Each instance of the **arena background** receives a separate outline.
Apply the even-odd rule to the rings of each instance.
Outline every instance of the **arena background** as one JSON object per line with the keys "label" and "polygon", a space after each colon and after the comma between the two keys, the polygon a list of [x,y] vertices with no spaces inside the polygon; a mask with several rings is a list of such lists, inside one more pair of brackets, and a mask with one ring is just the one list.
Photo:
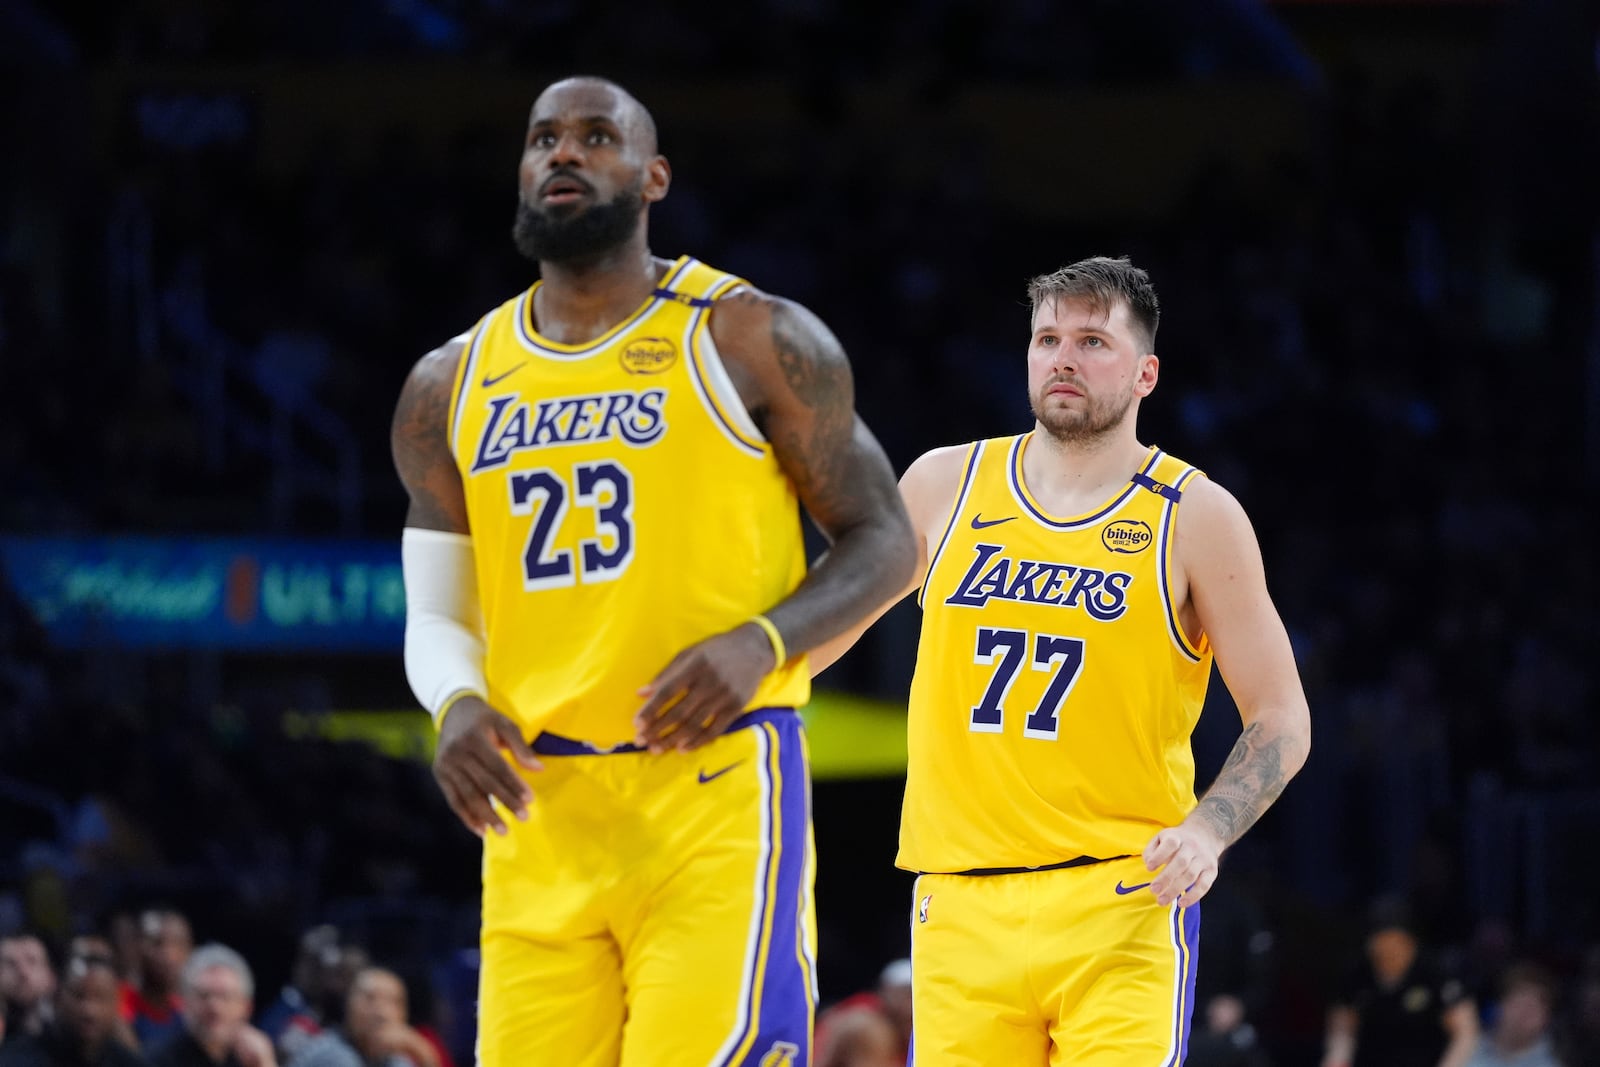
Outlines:
{"label": "arena background", "polygon": [[[478,844],[450,817],[425,767],[432,735],[401,674],[398,539],[404,500],[387,458],[387,418],[410,363],[533,279],[509,241],[522,125],[537,89],[568,72],[615,77],[654,110],[676,177],[650,225],[657,254],[689,252],[816,309],[853,354],[862,411],[901,470],[926,448],[1024,426],[1025,279],[1087,254],[1128,254],[1151,271],[1164,303],[1161,386],[1142,412],[1142,436],[1193,460],[1238,495],[1254,518],[1310,696],[1316,731],[1310,764],[1254,832],[1228,855],[1206,911],[1200,994],[1240,992],[1275,1063],[1316,1063],[1325,1006],[1358,953],[1368,905],[1388,892],[1408,898],[1425,941],[1485,995],[1507,962],[1535,958],[1560,975],[1563,1033],[1600,1031],[1600,930],[1591,853],[1600,825],[1593,514],[1600,477],[1600,42],[1592,3],[1130,0],[880,3],[768,0],[719,7],[564,0],[142,0],[116,5],[0,0],[0,928],[32,927],[59,939],[159,901],[247,955],[265,996],[284,980],[301,930],[327,920],[402,972],[462,1063],[469,1059]],[[824,1001],[865,989],[905,949],[909,878],[892,868],[916,608],[902,605],[833,673],[812,709]],[[1194,744],[1204,787],[1238,732],[1224,686],[1217,682]]]}

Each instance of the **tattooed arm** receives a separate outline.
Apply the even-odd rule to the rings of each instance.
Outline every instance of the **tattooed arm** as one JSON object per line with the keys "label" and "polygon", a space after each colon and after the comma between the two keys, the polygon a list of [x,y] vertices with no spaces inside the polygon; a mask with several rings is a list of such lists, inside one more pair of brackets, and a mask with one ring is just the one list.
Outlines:
{"label": "tattooed arm", "polygon": [[409,527],[457,533],[468,532],[466,507],[460,475],[451,453],[447,436],[451,393],[454,379],[466,346],[460,337],[429,353],[416,363],[404,384],[391,424],[391,450],[395,467],[410,500],[405,525]]}
{"label": "tattooed arm", "polygon": [[[841,634],[907,588],[917,555],[912,531],[888,458],[854,410],[854,386],[848,359],[836,338],[816,316],[797,304],[746,288],[719,302],[711,320],[711,334],[732,381],[814,522],[832,545],[792,594],[766,612],[791,655],[806,652]],[[755,624],[745,624],[684,651],[643,691],[646,701],[636,718],[640,741],[658,749],[673,745],[690,749],[714,737],[741,711],[763,676],[776,666],[768,638]]]}
{"label": "tattooed arm", "polygon": [[439,734],[432,771],[449,805],[466,827],[480,836],[489,829],[505,834],[508,827],[491,800],[523,819],[533,795],[525,781],[511,770],[507,755],[529,771],[541,768],[514,721],[486,703],[484,649],[464,488],[448,442],[450,395],[465,345],[459,338],[421,358],[404,384],[391,424],[391,450],[396,469],[410,499],[401,546],[407,602],[405,661],[407,676],[420,701],[438,720]]}
{"label": "tattooed arm", "polygon": [[1245,512],[1230,494],[1205,478],[1198,478],[1184,491],[1176,543],[1179,577],[1187,589],[1180,618],[1189,634],[1204,633],[1212,643],[1217,665],[1243,718],[1244,730],[1216,779],[1182,825],[1157,833],[1143,853],[1149,870],[1165,867],[1150,887],[1161,903],[1197,903],[1215,881],[1220,853],[1239,839],[1277,798],[1308,756],[1310,740],[1309,713],[1287,633],[1267,591],[1260,550]]}

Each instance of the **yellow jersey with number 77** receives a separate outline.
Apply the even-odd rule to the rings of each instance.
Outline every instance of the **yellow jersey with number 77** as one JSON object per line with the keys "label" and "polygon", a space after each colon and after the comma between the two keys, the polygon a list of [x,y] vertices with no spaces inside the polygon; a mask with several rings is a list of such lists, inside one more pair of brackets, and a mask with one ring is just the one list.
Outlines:
{"label": "yellow jersey with number 77", "polygon": [[[714,301],[742,282],[686,256],[677,260],[642,307],[601,337],[581,345],[558,344],[538,334],[532,316],[535,286],[488,314],[472,332],[454,384],[449,435],[465,493],[487,638],[486,667],[490,701],[532,735],[547,731],[604,748],[633,741],[639,689],[684,648],[766,611],[796,588],[807,570],[796,493],[732,386],[709,334]],[[797,655],[765,678],[748,707],[802,706],[810,695],[806,658]]]}
{"label": "yellow jersey with number 77", "polygon": [[1032,433],[972,444],[942,541],[933,547],[921,598],[923,621],[909,708],[909,763],[897,865],[921,873],[946,873],[1044,867],[1084,857],[1137,855],[1157,830],[1180,822],[1195,804],[1190,738],[1201,710],[1213,661],[1209,646],[1183,633],[1171,594],[1172,538],[1184,488],[1200,472],[1153,447],[1132,480],[1092,513],[1073,517],[1050,516],[1035,500],[1022,478],[1022,460]]}

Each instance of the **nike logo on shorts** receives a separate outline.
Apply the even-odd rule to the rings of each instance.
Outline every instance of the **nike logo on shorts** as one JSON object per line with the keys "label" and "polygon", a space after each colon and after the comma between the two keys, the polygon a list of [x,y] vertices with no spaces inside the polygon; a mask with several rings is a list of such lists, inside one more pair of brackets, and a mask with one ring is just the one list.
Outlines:
{"label": "nike logo on shorts", "polygon": [[705,784],[727,773],[745,762],[742,759],[719,770],[709,774],[702,768],[699,772],[697,781],[701,784]]}
{"label": "nike logo on shorts", "polygon": [[1126,887],[1120,880],[1114,888],[1117,895],[1125,895],[1130,894],[1144,888],[1148,888],[1152,883],[1148,882]]}

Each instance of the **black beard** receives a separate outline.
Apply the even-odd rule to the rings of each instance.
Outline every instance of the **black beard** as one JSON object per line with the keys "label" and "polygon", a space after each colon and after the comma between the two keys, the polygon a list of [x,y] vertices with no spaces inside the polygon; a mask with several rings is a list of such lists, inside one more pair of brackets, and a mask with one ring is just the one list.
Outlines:
{"label": "black beard", "polygon": [[519,198],[513,230],[513,241],[519,252],[529,260],[559,263],[590,263],[625,244],[636,232],[639,224],[641,184],[621,191],[613,200],[574,211],[563,205],[553,211],[537,211]]}

